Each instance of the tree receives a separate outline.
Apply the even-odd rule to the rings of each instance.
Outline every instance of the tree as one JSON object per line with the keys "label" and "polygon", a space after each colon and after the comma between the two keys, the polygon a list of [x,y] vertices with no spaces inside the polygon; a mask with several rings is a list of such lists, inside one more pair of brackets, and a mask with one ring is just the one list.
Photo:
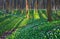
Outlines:
{"label": "tree", "polygon": [[43,9],[45,9],[45,0],[43,0]]}
{"label": "tree", "polygon": [[9,0],[6,0],[6,9],[9,9]]}
{"label": "tree", "polygon": [[3,0],[0,0],[0,9],[3,9]]}
{"label": "tree", "polygon": [[36,0],[35,3],[35,9],[38,9],[38,0]]}
{"label": "tree", "polygon": [[28,13],[28,0],[26,0],[26,17],[29,18]]}
{"label": "tree", "polygon": [[48,21],[52,21],[51,14],[51,0],[47,0],[47,11]]}
{"label": "tree", "polygon": [[12,11],[14,7],[14,0],[12,0]]}

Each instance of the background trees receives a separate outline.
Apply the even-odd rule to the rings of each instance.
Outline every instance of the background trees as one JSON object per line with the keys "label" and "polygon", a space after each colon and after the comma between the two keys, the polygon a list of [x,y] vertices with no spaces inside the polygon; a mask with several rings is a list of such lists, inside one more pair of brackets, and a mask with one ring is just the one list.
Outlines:
{"label": "background trees", "polygon": [[[3,8],[7,10],[18,9],[21,11],[24,9],[26,10],[26,15],[28,14],[28,10],[31,9],[43,9],[47,10],[47,14],[48,18],[49,21],[52,20],[51,16],[52,18],[51,14],[51,10],[54,9],[56,10],[56,12],[58,8],[59,10],[60,6],[60,1],[58,0],[0,0],[0,9]],[[3,4],[3,2],[4,2],[4,3]],[[56,8],[54,8],[54,7],[55,7]],[[28,17],[29,16],[27,16],[27,17]]]}
{"label": "background trees", "polygon": [[[7,7],[8,6],[10,5],[7,4],[11,4],[10,6],[9,9],[11,6],[15,6],[12,8],[18,7],[19,9],[19,7],[23,9],[27,7],[25,7],[26,3],[26,0],[0,0],[0,8],[3,4],[4,1]],[[28,5],[30,10],[31,7],[33,10],[36,4],[36,1],[38,1],[38,8],[41,9],[46,9],[47,3],[48,0],[28,0]],[[56,7],[60,6],[60,1],[58,0],[51,0],[51,2],[52,4],[53,2],[52,7],[54,6],[54,1],[56,6],[57,5]]]}

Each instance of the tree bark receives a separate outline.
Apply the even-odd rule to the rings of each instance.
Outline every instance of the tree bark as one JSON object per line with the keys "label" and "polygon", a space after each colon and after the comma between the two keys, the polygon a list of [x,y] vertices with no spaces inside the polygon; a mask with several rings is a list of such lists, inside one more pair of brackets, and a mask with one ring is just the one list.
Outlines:
{"label": "tree bark", "polygon": [[43,9],[45,9],[45,0],[43,0]]}
{"label": "tree bark", "polygon": [[52,21],[51,14],[51,0],[47,0],[47,11],[48,21]]}
{"label": "tree bark", "polygon": [[9,7],[9,0],[6,0],[6,8],[8,11]]}
{"label": "tree bark", "polygon": [[26,0],[26,17],[29,18],[28,11],[28,0]]}

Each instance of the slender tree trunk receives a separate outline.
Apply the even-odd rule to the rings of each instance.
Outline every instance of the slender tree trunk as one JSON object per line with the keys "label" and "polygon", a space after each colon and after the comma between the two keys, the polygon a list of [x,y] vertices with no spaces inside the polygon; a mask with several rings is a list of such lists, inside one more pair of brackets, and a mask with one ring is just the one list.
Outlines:
{"label": "slender tree trunk", "polygon": [[0,5],[0,9],[3,9],[3,0],[0,0],[1,4]]}
{"label": "slender tree trunk", "polygon": [[9,11],[9,0],[6,0],[6,13],[10,12]]}
{"label": "slender tree trunk", "polygon": [[14,0],[12,0],[12,10],[13,12],[14,4]]}
{"label": "slender tree trunk", "polygon": [[38,0],[36,0],[35,4],[36,4],[35,8],[37,11],[38,7]]}
{"label": "slender tree trunk", "polygon": [[[20,5],[19,7],[20,3],[20,0],[16,0],[16,6],[19,11],[19,9]],[[21,1],[21,3],[22,3],[22,2]]]}
{"label": "slender tree trunk", "polygon": [[55,8],[57,14],[57,0],[55,0]]}
{"label": "slender tree trunk", "polygon": [[28,0],[26,0],[26,17],[29,18],[28,13]]}
{"label": "slender tree trunk", "polygon": [[6,8],[8,11],[9,7],[9,0],[6,0]]}
{"label": "slender tree trunk", "polygon": [[2,5],[4,11],[4,0],[1,1],[3,1],[2,3],[3,7]]}
{"label": "slender tree trunk", "polygon": [[11,9],[13,15],[14,7],[14,0],[12,0],[12,4]]}
{"label": "slender tree trunk", "polygon": [[19,8],[20,12],[22,11],[21,6],[22,2],[23,1],[19,0],[20,2]]}
{"label": "slender tree trunk", "polygon": [[47,11],[48,21],[52,21],[51,14],[51,0],[47,0]]}
{"label": "slender tree trunk", "polygon": [[44,4],[45,0],[43,0],[43,9],[45,9],[45,2]]}

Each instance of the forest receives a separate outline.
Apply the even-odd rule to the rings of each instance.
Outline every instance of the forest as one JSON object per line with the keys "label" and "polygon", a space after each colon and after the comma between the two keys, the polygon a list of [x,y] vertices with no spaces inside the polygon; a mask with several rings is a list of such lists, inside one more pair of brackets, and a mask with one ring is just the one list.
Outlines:
{"label": "forest", "polygon": [[60,0],[0,0],[0,39],[60,39]]}

